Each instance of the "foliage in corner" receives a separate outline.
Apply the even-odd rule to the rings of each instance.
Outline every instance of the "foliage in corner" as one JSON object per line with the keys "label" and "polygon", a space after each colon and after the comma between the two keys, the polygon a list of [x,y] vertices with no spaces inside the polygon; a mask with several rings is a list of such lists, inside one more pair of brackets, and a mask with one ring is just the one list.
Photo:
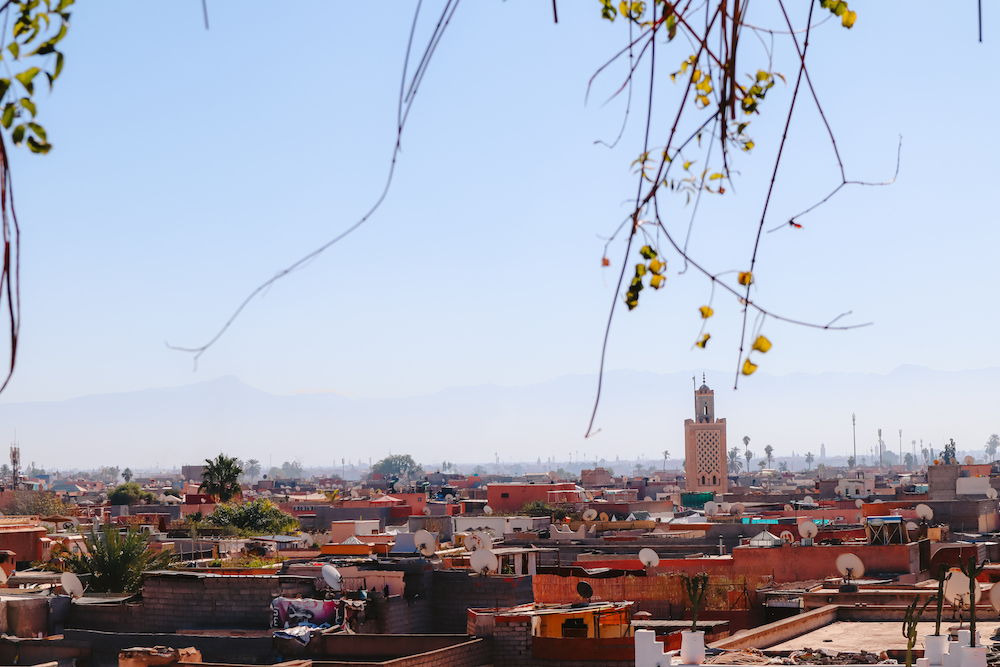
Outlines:
{"label": "foliage in corner", "polygon": [[130,528],[123,534],[116,525],[106,524],[98,530],[93,530],[83,538],[88,553],[80,554],[64,552],[54,566],[78,574],[91,574],[87,589],[96,592],[127,593],[138,593],[141,587],[143,574],[149,571],[167,569],[173,556],[171,551],[156,552],[150,547],[147,535],[135,528]]}
{"label": "foliage in corner", "polygon": [[247,503],[237,504],[227,504],[218,506],[212,514],[206,518],[209,523],[222,528],[231,527],[244,536],[267,534],[277,534],[289,532],[298,527],[298,521],[292,516],[281,511],[275,504],[268,500],[260,498]]}

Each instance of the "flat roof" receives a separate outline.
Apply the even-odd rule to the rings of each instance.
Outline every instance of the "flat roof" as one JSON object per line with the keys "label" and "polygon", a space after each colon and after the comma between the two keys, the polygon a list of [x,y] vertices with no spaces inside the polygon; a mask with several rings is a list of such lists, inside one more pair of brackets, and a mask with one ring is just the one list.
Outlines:
{"label": "flat roof", "polygon": [[[766,647],[767,651],[781,651],[802,650],[807,648],[834,651],[856,652],[862,650],[877,653],[884,650],[906,650],[906,641],[901,632],[901,620],[875,621],[842,621],[838,620],[815,630],[778,644]],[[1000,626],[1000,620],[981,620],[977,618],[976,628],[984,639],[993,635]],[[919,622],[918,627],[918,640],[916,648],[923,649],[923,636],[934,632],[935,622]],[[942,622],[942,633],[946,632],[952,625],[959,626],[957,622],[952,623],[943,617]],[[967,619],[963,626],[968,626]]]}

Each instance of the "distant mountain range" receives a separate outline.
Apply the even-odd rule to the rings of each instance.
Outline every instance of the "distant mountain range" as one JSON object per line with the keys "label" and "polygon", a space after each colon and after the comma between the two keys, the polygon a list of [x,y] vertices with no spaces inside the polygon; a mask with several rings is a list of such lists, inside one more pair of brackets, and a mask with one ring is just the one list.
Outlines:
{"label": "distant mountain range", "polygon": [[[668,374],[634,371],[613,371],[606,374],[595,436],[583,439],[596,388],[596,375],[565,376],[540,384],[515,387],[488,385],[450,388],[430,395],[403,398],[353,399],[335,394],[274,395],[251,387],[232,376],[176,387],[78,397],[67,401],[0,404],[0,433],[18,433],[23,460],[61,469],[88,468],[104,465],[166,467],[195,462],[221,451],[267,464],[298,459],[308,466],[339,466],[341,460],[377,460],[389,453],[409,453],[429,467],[445,460],[460,462],[516,461],[557,460],[634,459],[641,454],[651,461],[661,461],[664,448],[677,460],[683,458],[683,420],[693,416],[693,374],[701,384],[701,372]],[[893,452],[899,448],[898,428],[903,428],[904,452],[912,439],[923,439],[939,449],[945,438],[955,438],[959,449],[980,452],[989,435],[1000,430],[1000,368],[948,372],[905,365],[886,375],[825,373],[776,376],[759,373],[743,380],[738,391],[731,391],[732,375],[709,372],[708,383],[716,392],[716,415],[728,419],[730,447],[750,435],[750,449],[759,454],[770,443],[778,456],[818,454],[823,442],[830,457],[852,451],[851,413],[858,413],[858,457],[875,447],[877,427]]]}

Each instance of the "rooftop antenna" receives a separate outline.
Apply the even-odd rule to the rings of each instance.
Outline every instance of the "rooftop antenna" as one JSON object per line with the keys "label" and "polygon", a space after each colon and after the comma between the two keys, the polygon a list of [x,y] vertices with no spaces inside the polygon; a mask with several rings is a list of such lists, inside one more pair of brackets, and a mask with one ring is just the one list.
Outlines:
{"label": "rooftop antenna", "polygon": [[11,487],[14,491],[18,489],[20,480],[20,449],[16,439],[16,429],[15,432],[15,438],[10,448],[11,474]]}
{"label": "rooftop antenna", "polygon": [[857,585],[850,583],[855,580],[864,575],[865,569],[863,563],[859,557],[852,553],[844,553],[837,557],[835,565],[838,571],[842,576],[844,583],[840,588],[840,592],[857,592]]}

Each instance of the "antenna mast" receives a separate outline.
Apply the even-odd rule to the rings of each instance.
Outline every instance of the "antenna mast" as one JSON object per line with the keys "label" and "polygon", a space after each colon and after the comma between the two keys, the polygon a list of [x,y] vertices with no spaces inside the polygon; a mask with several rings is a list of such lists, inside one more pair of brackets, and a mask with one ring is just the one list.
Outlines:
{"label": "antenna mast", "polygon": [[11,486],[12,490],[17,490],[20,482],[20,449],[15,437],[15,439],[12,443],[10,449],[11,475]]}

